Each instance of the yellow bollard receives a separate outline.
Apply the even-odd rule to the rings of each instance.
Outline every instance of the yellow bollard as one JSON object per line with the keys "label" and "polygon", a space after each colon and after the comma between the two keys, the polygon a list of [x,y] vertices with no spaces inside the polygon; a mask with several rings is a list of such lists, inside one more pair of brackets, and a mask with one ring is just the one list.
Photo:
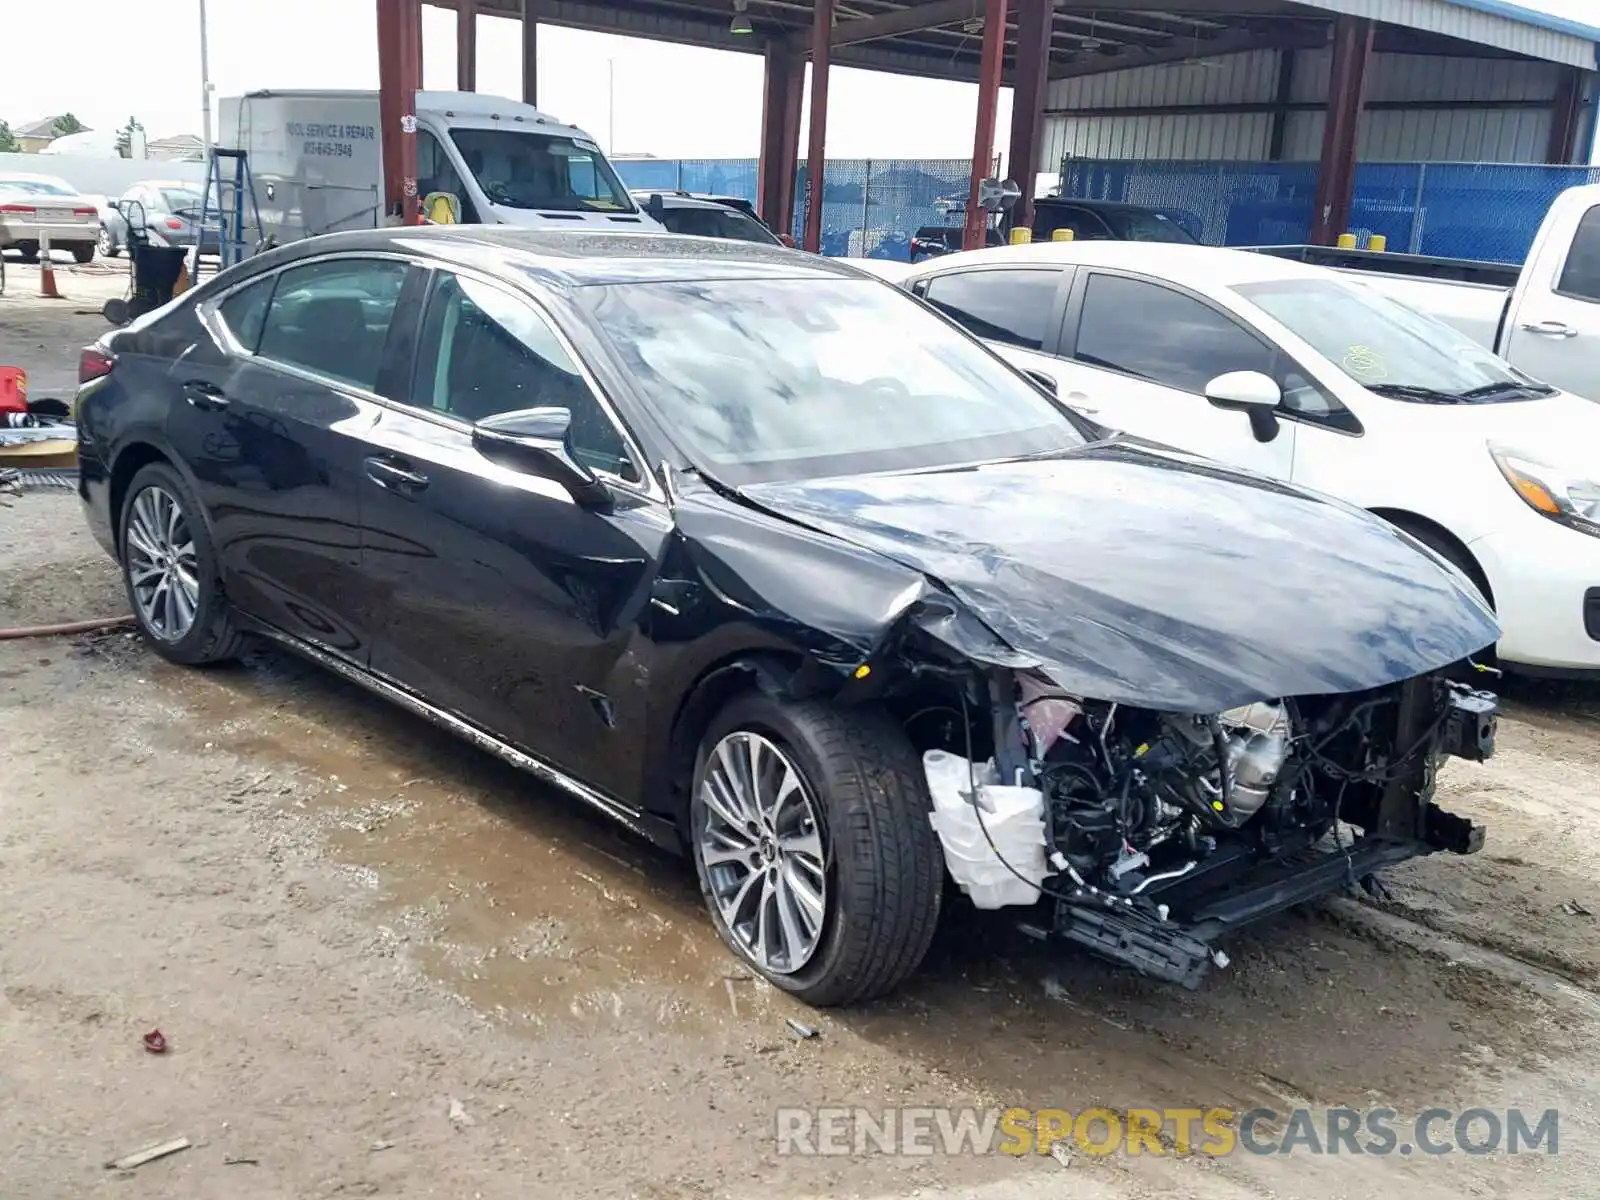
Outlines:
{"label": "yellow bollard", "polygon": [[1030,228],[1026,227],[1015,227],[1010,231],[1009,238],[1010,245],[1021,245],[1031,243],[1032,237],[1032,232]]}
{"label": "yellow bollard", "polygon": [[1074,240],[1074,231],[1069,228],[1058,228],[1052,232],[1051,240],[1058,242],[1069,242]]}
{"label": "yellow bollard", "polygon": [[1368,243],[1368,250],[1375,252],[1385,252],[1387,248],[1387,240],[1386,235],[1374,234],[1370,236]]}
{"label": "yellow bollard", "polygon": [[1356,235],[1350,231],[1339,235],[1337,239],[1337,247],[1343,249],[1355,249],[1357,245]]}

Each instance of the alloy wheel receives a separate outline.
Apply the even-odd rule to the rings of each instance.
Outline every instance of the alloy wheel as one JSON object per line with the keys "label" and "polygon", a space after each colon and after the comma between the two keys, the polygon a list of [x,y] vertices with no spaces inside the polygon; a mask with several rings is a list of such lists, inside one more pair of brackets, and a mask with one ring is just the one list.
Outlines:
{"label": "alloy wheel", "polygon": [[800,772],[784,751],[760,734],[738,730],[723,737],[709,753],[699,796],[703,807],[695,845],[716,910],[737,947],[760,969],[775,974],[792,974],[806,965],[822,940],[828,903],[828,877],[816,802]]}
{"label": "alloy wheel", "polygon": [[188,519],[177,499],[163,488],[152,485],[140,491],[131,505],[125,539],[125,553],[132,596],[143,625],[151,635],[168,644],[183,640],[193,626],[199,605],[198,563]]}

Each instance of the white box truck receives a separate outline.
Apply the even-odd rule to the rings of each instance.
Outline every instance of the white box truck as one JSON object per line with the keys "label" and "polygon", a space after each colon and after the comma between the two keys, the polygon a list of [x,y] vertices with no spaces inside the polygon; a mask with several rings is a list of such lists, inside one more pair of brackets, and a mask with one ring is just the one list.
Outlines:
{"label": "white box truck", "polygon": [[[538,227],[660,231],[662,227],[639,208],[592,137],[531,106],[483,94],[418,91],[415,104],[419,197],[442,192],[457,197],[460,222]],[[268,90],[222,99],[218,146],[246,150],[265,234],[280,243],[333,231],[374,227],[384,222],[383,138],[377,91]]]}

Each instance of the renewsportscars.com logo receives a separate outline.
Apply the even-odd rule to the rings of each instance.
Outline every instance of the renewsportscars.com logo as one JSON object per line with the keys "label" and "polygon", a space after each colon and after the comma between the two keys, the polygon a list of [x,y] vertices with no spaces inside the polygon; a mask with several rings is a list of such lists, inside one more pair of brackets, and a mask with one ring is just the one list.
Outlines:
{"label": "renewsportscars.com logo", "polygon": [[1152,1109],[993,1109],[913,1107],[876,1109],[829,1107],[776,1111],[776,1152],[785,1155],[844,1156],[875,1154],[912,1155],[1142,1154],[1224,1156],[1240,1152],[1262,1155],[1479,1155],[1559,1152],[1559,1111],[1428,1108],[1407,1119],[1393,1108],[1298,1108],[1282,1113],[1272,1109],[1182,1108]]}

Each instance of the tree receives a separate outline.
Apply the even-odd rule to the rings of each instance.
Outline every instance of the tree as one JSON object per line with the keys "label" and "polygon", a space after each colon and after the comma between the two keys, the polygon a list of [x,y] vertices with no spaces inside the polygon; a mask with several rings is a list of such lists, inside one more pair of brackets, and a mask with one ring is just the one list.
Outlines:
{"label": "tree", "polygon": [[122,158],[130,158],[134,132],[143,133],[145,129],[136,117],[130,116],[127,123],[119,130],[115,143],[115,149]]}
{"label": "tree", "polygon": [[15,153],[20,151],[20,147],[12,133],[8,122],[0,119],[0,153]]}
{"label": "tree", "polygon": [[83,124],[74,114],[68,112],[56,118],[53,123],[54,134],[59,137],[86,131],[88,127]]}

